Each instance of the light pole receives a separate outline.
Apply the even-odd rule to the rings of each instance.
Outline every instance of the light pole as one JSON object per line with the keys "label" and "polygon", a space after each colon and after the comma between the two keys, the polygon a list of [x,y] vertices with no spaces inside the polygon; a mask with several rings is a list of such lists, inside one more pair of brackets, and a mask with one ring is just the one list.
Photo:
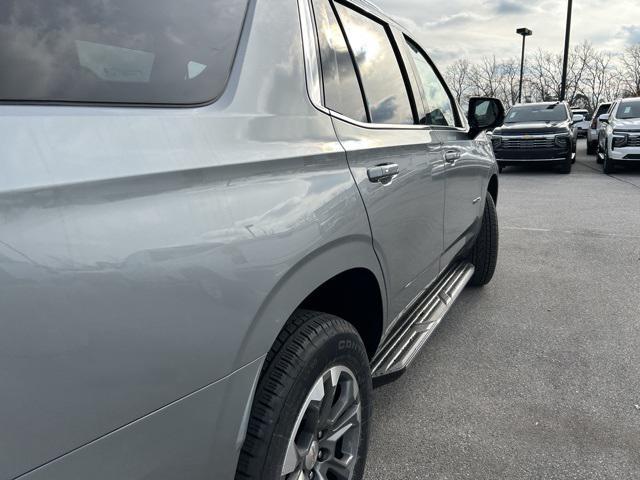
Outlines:
{"label": "light pole", "polygon": [[521,67],[520,72],[519,93],[518,102],[521,103],[522,101],[523,79],[524,69],[525,47],[526,37],[533,34],[532,30],[525,28],[517,28],[516,33],[522,36],[522,46]]}
{"label": "light pole", "polygon": [[573,0],[568,0],[568,4],[567,19],[565,37],[564,56],[561,88],[560,101],[564,101],[566,96],[566,88],[567,74],[568,62],[571,28],[572,12],[572,8]]}

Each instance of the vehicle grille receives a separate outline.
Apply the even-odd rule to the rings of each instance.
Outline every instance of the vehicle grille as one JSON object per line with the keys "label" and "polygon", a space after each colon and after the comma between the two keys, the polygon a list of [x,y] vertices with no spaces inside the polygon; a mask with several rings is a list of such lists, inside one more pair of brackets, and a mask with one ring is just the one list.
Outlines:
{"label": "vehicle grille", "polygon": [[640,136],[629,136],[628,139],[628,143],[627,145],[631,147],[640,147]]}
{"label": "vehicle grille", "polygon": [[555,146],[553,138],[534,138],[530,139],[518,138],[511,139],[503,137],[501,147],[505,149],[527,149],[548,148],[552,148]]}

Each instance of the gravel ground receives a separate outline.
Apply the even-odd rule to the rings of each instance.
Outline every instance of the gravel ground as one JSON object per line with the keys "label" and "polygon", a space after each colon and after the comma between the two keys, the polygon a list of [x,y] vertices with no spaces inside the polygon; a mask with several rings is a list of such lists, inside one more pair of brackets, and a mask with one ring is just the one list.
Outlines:
{"label": "gravel ground", "polygon": [[494,281],[483,289],[467,289],[406,374],[396,382],[374,391],[375,410],[366,479],[640,479],[640,168],[606,176],[593,157],[587,157],[583,141],[571,176],[532,168],[507,167],[500,178],[499,212],[500,228],[500,257]]}

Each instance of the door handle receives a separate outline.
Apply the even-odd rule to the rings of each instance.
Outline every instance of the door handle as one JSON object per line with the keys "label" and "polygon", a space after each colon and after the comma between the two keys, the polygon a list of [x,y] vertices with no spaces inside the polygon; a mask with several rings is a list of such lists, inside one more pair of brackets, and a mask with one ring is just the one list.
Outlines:
{"label": "door handle", "polygon": [[457,150],[449,150],[444,153],[444,158],[446,163],[451,164],[455,164],[455,162],[461,158],[461,153]]}
{"label": "door handle", "polygon": [[368,169],[367,172],[368,177],[371,182],[386,183],[390,182],[394,177],[398,175],[399,171],[399,166],[396,164],[382,164]]}

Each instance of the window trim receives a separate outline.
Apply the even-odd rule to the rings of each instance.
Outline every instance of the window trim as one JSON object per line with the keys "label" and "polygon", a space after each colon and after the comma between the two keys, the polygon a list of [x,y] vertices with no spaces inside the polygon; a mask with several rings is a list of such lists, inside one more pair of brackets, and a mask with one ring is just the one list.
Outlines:
{"label": "window trim", "polygon": [[142,102],[110,102],[88,101],[35,100],[5,99],[0,98],[0,105],[23,106],[55,106],[78,107],[120,108],[137,109],[173,109],[177,110],[210,106],[218,101],[224,96],[228,89],[230,81],[239,62],[240,53],[247,40],[246,30],[250,25],[249,17],[253,18],[255,8],[254,1],[248,0],[240,27],[237,44],[236,43],[225,81],[218,95],[201,102],[185,103],[176,103],[158,102],[154,103]]}
{"label": "window trim", "polygon": [[323,75],[320,53],[320,46],[315,12],[312,0],[298,0],[298,7],[302,32],[302,46],[305,68],[305,77],[308,95],[310,100],[314,107],[325,113],[329,113],[330,110],[324,106],[326,101],[325,97]]}
{"label": "window trim", "polygon": [[409,50],[408,55],[414,74],[418,80],[418,85],[421,93],[422,101],[425,105],[425,108],[429,108],[428,102],[422,86],[422,82],[416,65],[411,55],[411,45],[413,45],[416,49],[425,59],[432,69],[450,101],[454,115],[456,126],[428,125],[432,130],[461,131],[467,132],[469,128],[466,122],[460,112],[459,107],[452,94],[449,87],[435,64],[417,41],[412,38],[406,33],[403,32],[405,44],[405,48]]}

